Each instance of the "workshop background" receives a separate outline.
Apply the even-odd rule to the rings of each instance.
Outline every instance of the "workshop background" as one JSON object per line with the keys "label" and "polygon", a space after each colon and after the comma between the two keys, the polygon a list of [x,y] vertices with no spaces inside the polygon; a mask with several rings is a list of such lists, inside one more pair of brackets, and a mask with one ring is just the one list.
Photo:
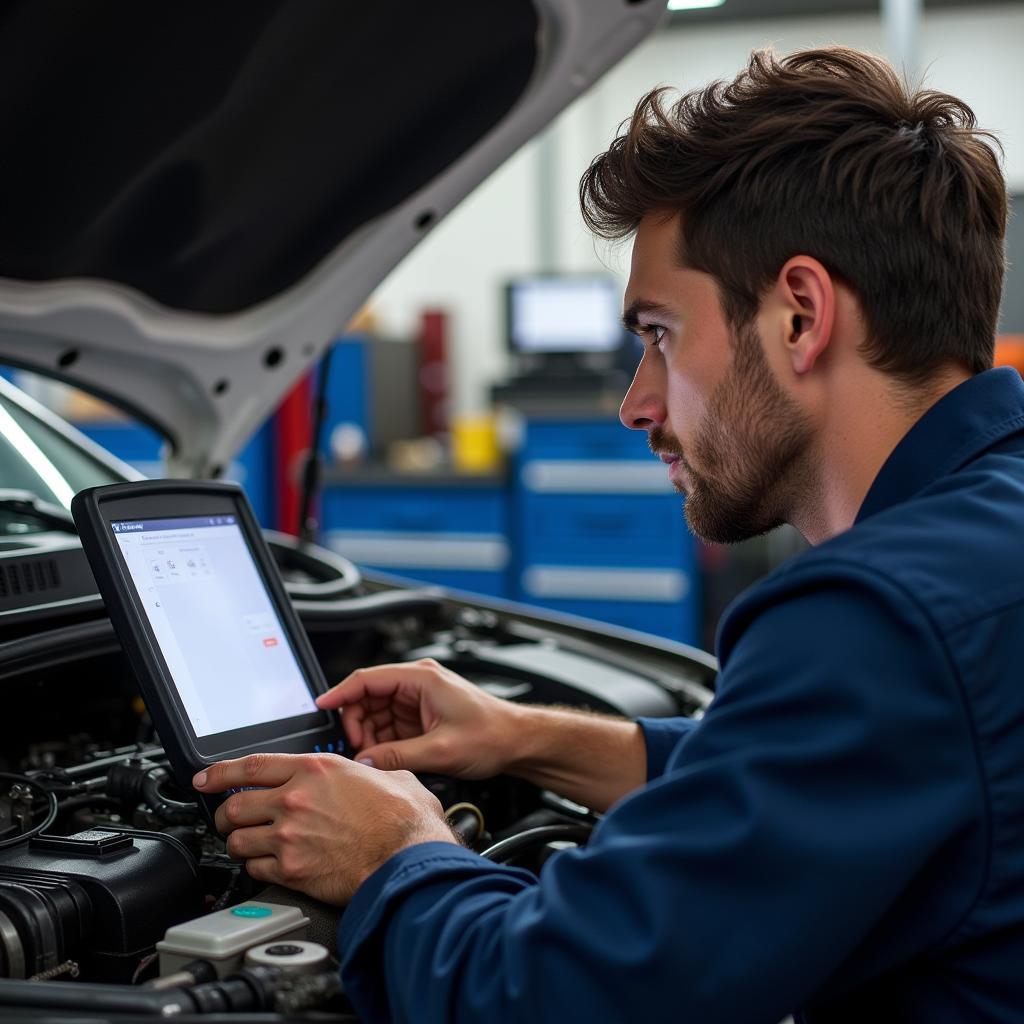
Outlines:
{"label": "workshop background", "polygon": [[[711,649],[720,612],[741,589],[803,547],[800,537],[788,529],[729,548],[699,544],[686,530],[680,500],[642,435],[620,426],[616,411],[639,353],[617,324],[630,247],[593,241],[580,220],[576,188],[581,173],[645,91],[660,83],[686,90],[735,73],[754,47],[770,44],[781,52],[834,42],[886,54],[913,77],[963,98],[1003,144],[1005,172],[1015,208],[1008,235],[1009,268],[1000,328],[999,360],[1024,368],[1024,89],[1024,3],[758,0],[696,0],[671,13],[665,25],[501,168],[428,236],[381,285],[353,324],[343,326],[321,372],[301,383],[240,453],[229,474],[244,484],[263,525],[298,533],[301,474],[315,434],[322,461],[322,490],[315,509],[319,540],[367,568],[597,619]],[[162,475],[160,437],[102,404],[55,383],[14,371],[17,382],[117,455],[152,476]]]}

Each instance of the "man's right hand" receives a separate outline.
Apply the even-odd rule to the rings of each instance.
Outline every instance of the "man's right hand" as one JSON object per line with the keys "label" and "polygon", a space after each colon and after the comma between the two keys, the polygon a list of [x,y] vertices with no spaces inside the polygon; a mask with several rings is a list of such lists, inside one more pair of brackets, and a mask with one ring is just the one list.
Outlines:
{"label": "man's right hand", "polygon": [[359,669],[316,700],[321,709],[343,709],[342,724],[358,760],[380,769],[438,773],[466,779],[488,778],[504,772],[552,790],[595,810],[602,810],[646,781],[646,747],[640,727],[626,720],[562,709],[521,705],[496,698],[431,659]]}
{"label": "man's right hand", "polygon": [[514,744],[517,731],[515,724],[516,706],[489,694],[433,660],[425,659],[414,662],[391,664],[359,669],[316,700],[319,707],[326,709],[343,709],[342,722],[348,741],[357,752],[356,759],[380,769],[438,773],[469,779],[489,778],[505,770],[509,754],[506,749]]}

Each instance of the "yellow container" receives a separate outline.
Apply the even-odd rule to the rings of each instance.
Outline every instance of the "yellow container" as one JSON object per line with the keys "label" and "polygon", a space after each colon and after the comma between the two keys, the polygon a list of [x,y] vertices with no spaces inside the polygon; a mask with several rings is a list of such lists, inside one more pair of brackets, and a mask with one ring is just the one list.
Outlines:
{"label": "yellow container", "polygon": [[492,413],[459,416],[454,419],[451,429],[452,458],[454,466],[458,471],[470,473],[482,473],[491,472],[499,468],[501,459],[496,420]]}

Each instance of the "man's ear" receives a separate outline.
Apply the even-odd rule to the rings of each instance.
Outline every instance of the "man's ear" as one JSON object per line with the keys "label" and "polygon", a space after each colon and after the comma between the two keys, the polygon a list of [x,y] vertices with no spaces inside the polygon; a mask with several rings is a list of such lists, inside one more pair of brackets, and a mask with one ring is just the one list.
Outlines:
{"label": "man's ear", "polygon": [[798,255],[789,259],[782,268],[776,282],[777,298],[789,319],[785,340],[786,352],[795,373],[801,375],[811,371],[829,346],[834,324],[836,297],[832,277],[823,265],[813,257]]}

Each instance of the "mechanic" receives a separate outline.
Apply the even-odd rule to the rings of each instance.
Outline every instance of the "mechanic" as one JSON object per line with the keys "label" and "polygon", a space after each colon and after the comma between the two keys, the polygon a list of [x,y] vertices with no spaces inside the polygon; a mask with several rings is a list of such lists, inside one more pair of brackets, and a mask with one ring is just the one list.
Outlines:
{"label": "mechanic", "polygon": [[[206,792],[249,784],[271,788],[232,795],[218,812],[231,851],[257,879],[286,884],[347,908],[340,927],[343,982],[365,1021],[660,1020],[775,1023],[791,1011],[809,1022],[1024,1020],[1024,384],[1013,369],[991,369],[1004,265],[1006,190],[992,141],[960,100],[935,91],[908,92],[884,60],[836,47],[780,58],[760,50],[737,77],[670,101],[656,89],[580,181],[585,219],[603,237],[634,236],[624,320],[646,346],[620,414],[626,426],[643,430],[681,492],[691,529],[709,541],[734,542],[791,522],[814,545],[747,592],[729,609],[718,635],[718,692],[703,720],[620,720],[501,702],[430,661],[361,669],[320,699],[323,707],[344,707],[344,728],[362,764],[326,756],[256,756],[215,766],[195,781]],[[491,863],[454,843],[437,802],[407,770],[477,778],[508,771],[606,813],[586,847],[553,857],[540,877]]]}

